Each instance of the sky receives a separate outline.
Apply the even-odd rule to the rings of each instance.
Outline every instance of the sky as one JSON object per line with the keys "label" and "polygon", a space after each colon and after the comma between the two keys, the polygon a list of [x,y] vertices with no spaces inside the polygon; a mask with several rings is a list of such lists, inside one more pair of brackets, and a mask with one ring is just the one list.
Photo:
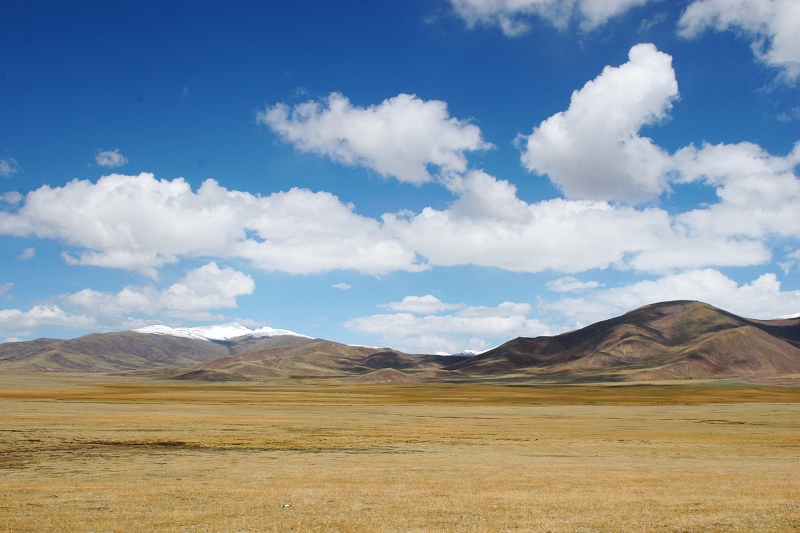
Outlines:
{"label": "sky", "polygon": [[800,314],[800,0],[477,0],[98,2],[7,1],[3,2],[0,64],[0,341],[62,338],[162,324],[174,327],[236,322],[252,327],[269,326],[351,344],[391,347],[420,354],[483,351],[516,337],[558,334],[655,302],[679,299],[700,300],[752,319]]}

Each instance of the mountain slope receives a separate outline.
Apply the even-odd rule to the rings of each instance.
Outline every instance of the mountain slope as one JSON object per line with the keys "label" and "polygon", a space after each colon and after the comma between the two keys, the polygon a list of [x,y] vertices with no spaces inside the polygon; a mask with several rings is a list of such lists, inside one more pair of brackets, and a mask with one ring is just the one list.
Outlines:
{"label": "mountain slope", "polygon": [[[251,379],[258,379],[278,377],[342,377],[359,376],[379,371],[393,370],[383,377],[382,381],[386,381],[390,375],[394,381],[402,380],[403,375],[409,376],[415,375],[417,379],[428,378],[448,364],[467,359],[468,357],[407,354],[392,350],[359,346],[351,346],[320,339],[311,342],[295,345],[257,349],[217,359],[196,365],[188,372],[207,371],[223,372],[227,375]],[[204,374],[198,374],[199,379],[206,379]]]}
{"label": "mountain slope", "polygon": [[575,375],[585,378],[644,379],[676,379],[712,377],[760,376],[800,372],[800,319],[762,321],[746,319],[699,302],[676,301],[649,305],[578,330],[552,337],[518,338],[470,359],[448,367],[471,375],[506,374],[510,373]]}
{"label": "mountain slope", "polygon": [[71,340],[49,339],[38,339],[33,341],[5,343],[0,344],[0,370],[21,371],[96,372],[112,372],[164,368],[188,368],[200,363],[233,354],[272,347],[303,344],[314,341],[310,337],[295,335],[277,335],[269,337],[246,336],[221,340],[204,340],[200,337],[178,336],[167,334],[150,334],[131,331],[114,333],[92,334]]}
{"label": "mountain slope", "polygon": [[0,369],[7,370],[43,371],[109,372],[166,367],[186,367],[227,355],[230,351],[224,346],[206,341],[169,336],[157,336],[131,332],[92,334],[71,340],[39,339],[34,341],[0,344]]}
{"label": "mountain slope", "polygon": [[28,342],[0,344],[0,370],[41,371],[113,372],[154,369],[178,379],[210,381],[305,377],[332,378],[363,382],[454,380],[458,381],[517,380],[573,382],[658,380],[701,378],[757,378],[800,375],[800,317],[765,321],[746,319],[699,302],[676,301],[649,305],[589,326],[553,337],[517,338],[494,349],[471,357],[409,354],[385,348],[351,346],[268,328],[254,330],[235,324],[169,331],[161,327],[150,333],[133,332],[94,334],[71,340],[43,339]]}

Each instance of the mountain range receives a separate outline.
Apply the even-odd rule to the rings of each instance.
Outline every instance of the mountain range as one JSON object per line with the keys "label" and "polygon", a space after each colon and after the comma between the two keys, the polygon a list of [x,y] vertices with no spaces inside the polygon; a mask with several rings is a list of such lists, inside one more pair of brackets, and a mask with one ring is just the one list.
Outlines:
{"label": "mountain range", "polygon": [[0,371],[37,371],[123,373],[133,371],[172,379],[213,381],[297,378],[333,378],[356,382],[481,381],[497,380],[570,383],[691,379],[800,377],[800,317],[766,320],[746,319],[704,303],[688,301],[674,301],[649,305],[568,333],[532,338],[520,337],[478,355],[453,355],[407,354],[393,349],[346,345],[285,330],[268,328],[252,329],[237,324],[174,329],[159,325],[128,332],[93,334],[70,340],[48,339],[0,344]]}

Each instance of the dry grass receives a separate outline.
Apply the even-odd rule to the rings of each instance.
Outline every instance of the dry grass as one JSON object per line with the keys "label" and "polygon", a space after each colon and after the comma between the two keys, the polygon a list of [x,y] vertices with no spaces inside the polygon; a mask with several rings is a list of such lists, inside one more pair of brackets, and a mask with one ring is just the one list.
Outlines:
{"label": "dry grass", "polygon": [[169,384],[135,379],[7,374],[0,377],[0,531],[120,532],[125,531],[209,532],[314,531],[680,531],[800,531],[800,390],[738,386],[586,387],[518,387],[455,385],[224,384]]}

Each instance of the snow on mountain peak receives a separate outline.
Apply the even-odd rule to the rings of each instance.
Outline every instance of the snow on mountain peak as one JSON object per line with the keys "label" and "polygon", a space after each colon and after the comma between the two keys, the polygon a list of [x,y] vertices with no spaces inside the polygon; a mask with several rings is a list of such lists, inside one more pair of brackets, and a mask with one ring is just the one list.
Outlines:
{"label": "snow on mountain peak", "polygon": [[153,325],[134,330],[135,332],[147,334],[165,335],[210,341],[222,341],[244,336],[257,337],[269,337],[287,335],[307,338],[311,337],[283,329],[278,329],[267,327],[252,329],[237,323],[193,327],[173,328],[163,325]]}

